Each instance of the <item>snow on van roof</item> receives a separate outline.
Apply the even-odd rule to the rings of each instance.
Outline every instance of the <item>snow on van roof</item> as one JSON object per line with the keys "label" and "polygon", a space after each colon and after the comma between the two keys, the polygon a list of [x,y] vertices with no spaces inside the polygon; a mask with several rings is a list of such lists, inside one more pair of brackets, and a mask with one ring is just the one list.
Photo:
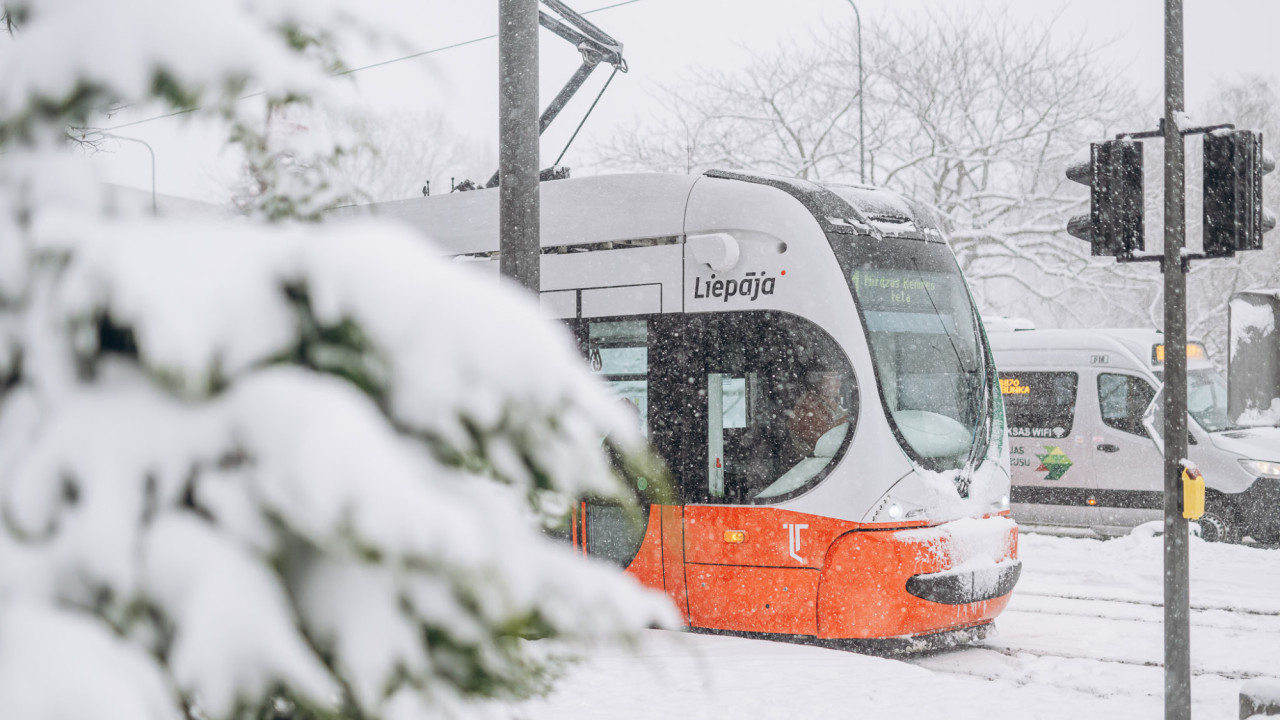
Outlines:
{"label": "snow on van roof", "polygon": [[[1084,352],[1099,353],[1106,352],[1111,353],[1120,352],[1130,356],[1137,366],[1157,370],[1161,365],[1153,360],[1153,348],[1165,342],[1162,331],[1146,328],[1105,328],[1100,329],[1052,329],[1011,332],[991,332],[988,337],[998,367],[1019,360],[1026,361],[1031,358],[1023,352],[1036,351],[1037,364],[1043,364],[1056,352],[1073,353]],[[1207,364],[1207,361],[1192,361],[1192,365]],[[1199,343],[1193,339],[1189,343]]]}

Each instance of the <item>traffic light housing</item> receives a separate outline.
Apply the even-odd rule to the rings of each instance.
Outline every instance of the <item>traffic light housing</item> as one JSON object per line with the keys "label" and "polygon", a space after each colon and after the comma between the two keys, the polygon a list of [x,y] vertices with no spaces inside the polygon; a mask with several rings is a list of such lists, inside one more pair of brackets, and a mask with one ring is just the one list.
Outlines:
{"label": "traffic light housing", "polygon": [[1091,143],[1090,162],[1072,166],[1066,173],[1069,179],[1091,187],[1090,214],[1071,218],[1067,229],[1071,235],[1091,243],[1091,255],[1128,257],[1145,248],[1144,231],[1144,192],[1142,144],[1129,139]]}
{"label": "traffic light housing", "polygon": [[1263,210],[1263,175],[1274,169],[1274,163],[1264,154],[1262,133],[1246,130],[1219,129],[1206,135],[1204,141],[1204,182],[1203,223],[1204,253],[1209,257],[1229,257],[1239,251],[1263,249],[1263,233],[1274,227],[1276,221]]}

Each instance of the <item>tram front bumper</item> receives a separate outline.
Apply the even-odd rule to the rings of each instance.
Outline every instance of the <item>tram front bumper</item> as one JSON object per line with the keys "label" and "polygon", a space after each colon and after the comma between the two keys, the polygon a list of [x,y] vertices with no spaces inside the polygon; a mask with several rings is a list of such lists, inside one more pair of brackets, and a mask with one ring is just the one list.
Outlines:
{"label": "tram front bumper", "polygon": [[994,566],[977,570],[953,570],[913,575],[906,583],[906,591],[916,597],[933,602],[950,605],[964,605],[999,598],[1010,593],[1020,576],[1021,560],[1007,559]]}
{"label": "tram front bumper", "polygon": [[818,603],[818,636],[826,638],[886,638],[929,635],[990,623],[1005,607],[1022,568],[1016,557],[1017,527],[1009,518],[997,517],[958,520],[932,527],[903,530],[854,531],[841,536],[831,546],[822,571]]}

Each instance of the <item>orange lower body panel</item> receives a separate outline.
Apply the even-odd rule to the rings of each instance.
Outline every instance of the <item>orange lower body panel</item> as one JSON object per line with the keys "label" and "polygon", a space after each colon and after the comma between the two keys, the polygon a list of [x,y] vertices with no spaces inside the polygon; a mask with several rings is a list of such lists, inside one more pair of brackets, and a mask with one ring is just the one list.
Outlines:
{"label": "orange lower body panel", "polygon": [[745,632],[762,632],[784,634],[814,635],[816,631],[816,607],[819,572],[809,568],[774,568],[689,564],[686,568],[688,587],[688,598],[691,626]]}
{"label": "orange lower body panel", "polygon": [[[947,604],[916,597],[907,591],[907,582],[913,577],[972,567],[984,569],[1016,559],[1016,525],[1003,517],[965,521],[965,530],[982,530],[986,532],[968,532],[960,539],[949,532],[949,524],[928,528],[891,532],[857,532],[844,535],[833,543],[826,558],[819,590],[817,636],[825,638],[881,638],[929,634],[984,624],[993,620],[1007,605],[1011,594],[964,604]],[[997,523],[982,529],[976,523]]]}
{"label": "orange lower body panel", "polygon": [[[652,506],[644,544],[628,571],[644,584],[666,592],[691,626],[745,632],[814,636],[824,638],[885,638],[926,635],[989,623],[1007,606],[1010,591],[976,602],[938,602],[908,592],[912,578],[973,572],[976,579],[1016,560],[1017,526],[1005,516],[962,520],[935,526],[910,528],[871,526],[767,508],[741,508]],[[724,531],[740,531],[746,539],[730,543]]]}

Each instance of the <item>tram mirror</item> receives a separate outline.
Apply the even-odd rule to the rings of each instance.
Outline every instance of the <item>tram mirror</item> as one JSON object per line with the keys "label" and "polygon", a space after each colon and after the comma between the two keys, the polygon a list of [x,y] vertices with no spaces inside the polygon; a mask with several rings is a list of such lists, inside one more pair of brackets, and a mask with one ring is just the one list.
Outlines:
{"label": "tram mirror", "polygon": [[696,261],[707,265],[712,269],[718,271],[726,271],[737,265],[741,255],[741,251],[737,239],[725,233],[711,233],[700,235],[692,235],[687,237],[686,244],[688,251]]}

